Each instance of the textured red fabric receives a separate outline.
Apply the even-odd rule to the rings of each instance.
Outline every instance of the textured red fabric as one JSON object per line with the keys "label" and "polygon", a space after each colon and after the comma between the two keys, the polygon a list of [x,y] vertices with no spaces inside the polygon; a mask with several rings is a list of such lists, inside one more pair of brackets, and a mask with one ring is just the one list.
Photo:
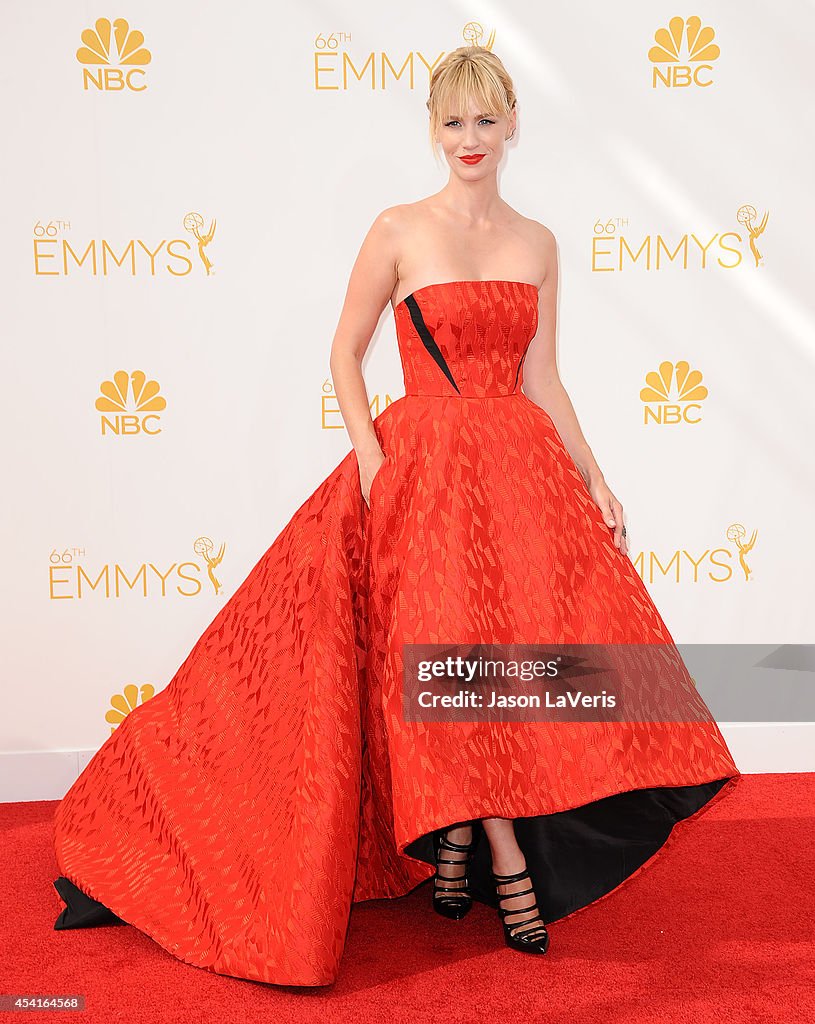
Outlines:
{"label": "textured red fabric", "polygon": [[457,281],[421,287],[394,310],[407,393],[377,416],[374,427],[387,458],[373,481],[370,508],[362,500],[355,452],[350,452],[304,502],[199,639],[164,690],[132,711],[92,759],[56,809],[55,846],[59,868],[73,883],[183,960],[215,972],[282,984],[325,985],[337,977],[352,901],[403,895],[433,874],[431,865],[404,853],[407,844],[437,828],[473,818],[548,815],[640,787],[688,786],[739,774],[716,723],[405,722],[401,713],[401,660],[403,643],[673,643],[629,557],[620,553],[547,413],[522,394],[522,358],[537,327],[537,290],[533,284],[509,281]]}

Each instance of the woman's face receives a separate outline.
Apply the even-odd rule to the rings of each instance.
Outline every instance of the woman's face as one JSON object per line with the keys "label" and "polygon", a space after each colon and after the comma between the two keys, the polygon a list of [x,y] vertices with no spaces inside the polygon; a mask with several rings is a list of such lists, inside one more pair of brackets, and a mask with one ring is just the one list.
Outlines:
{"label": "woman's face", "polygon": [[448,162],[458,175],[468,179],[476,179],[496,170],[503,154],[506,138],[514,131],[516,115],[513,109],[510,119],[480,109],[472,100],[467,111],[455,113],[444,119],[440,125],[438,138]]}

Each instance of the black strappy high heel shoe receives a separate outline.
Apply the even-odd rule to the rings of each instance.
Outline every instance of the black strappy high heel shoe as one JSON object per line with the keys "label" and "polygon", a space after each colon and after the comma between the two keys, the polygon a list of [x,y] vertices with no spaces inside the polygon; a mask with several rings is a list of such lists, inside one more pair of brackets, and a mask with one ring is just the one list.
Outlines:
{"label": "black strappy high heel shoe", "polygon": [[[472,899],[467,890],[468,886],[467,867],[473,854],[474,844],[474,833],[470,844],[464,845],[449,840],[445,831],[436,840],[436,873],[434,877],[433,906],[437,913],[449,919],[458,920],[464,917],[471,909]],[[464,874],[456,877],[440,874],[439,864],[465,865]],[[443,851],[447,851],[467,854],[462,858],[454,860],[440,856]],[[459,882],[459,886],[450,886],[440,885],[439,882]]]}
{"label": "black strappy high heel shoe", "polygon": [[[505,942],[511,948],[524,952],[536,954],[545,954],[549,946],[549,935],[539,911],[533,916],[509,925],[506,919],[513,915],[526,914],[533,910],[538,910],[537,903],[533,897],[533,902],[525,907],[509,910],[499,906],[498,913],[502,920]],[[499,903],[520,896],[534,895],[534,889],[531,885],[528,869],[509,875],[498,875],[493,872],[492,877],[496,884],[496,893]],[[514,892],[499,894],[498,887],[528,879],[531,886]]]}

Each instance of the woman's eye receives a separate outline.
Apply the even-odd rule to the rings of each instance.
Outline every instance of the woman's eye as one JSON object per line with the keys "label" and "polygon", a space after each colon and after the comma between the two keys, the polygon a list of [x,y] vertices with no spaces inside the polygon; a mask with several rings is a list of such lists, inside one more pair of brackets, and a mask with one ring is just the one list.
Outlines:
{"label": "woman's eye", "polygon": [[[453,121],[446,122],[444,126],[449,127],[455,124],[460,124],[460,122],[456,120],[451,120]],[[486,118],[482,118],[481,121],[485,121],[491,125],[496,123],[494,120]]]}

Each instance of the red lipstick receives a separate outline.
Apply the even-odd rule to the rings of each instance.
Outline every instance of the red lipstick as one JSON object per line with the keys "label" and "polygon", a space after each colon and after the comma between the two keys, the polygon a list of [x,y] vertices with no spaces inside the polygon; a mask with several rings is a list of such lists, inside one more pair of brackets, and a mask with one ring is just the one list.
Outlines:
{"label": "red lipstick", "polygon": [[459,159],[468,164],[472,165],[476,164],[482,160],[485,154],[476,154],[474,155],[463,156],[459,158]]}

